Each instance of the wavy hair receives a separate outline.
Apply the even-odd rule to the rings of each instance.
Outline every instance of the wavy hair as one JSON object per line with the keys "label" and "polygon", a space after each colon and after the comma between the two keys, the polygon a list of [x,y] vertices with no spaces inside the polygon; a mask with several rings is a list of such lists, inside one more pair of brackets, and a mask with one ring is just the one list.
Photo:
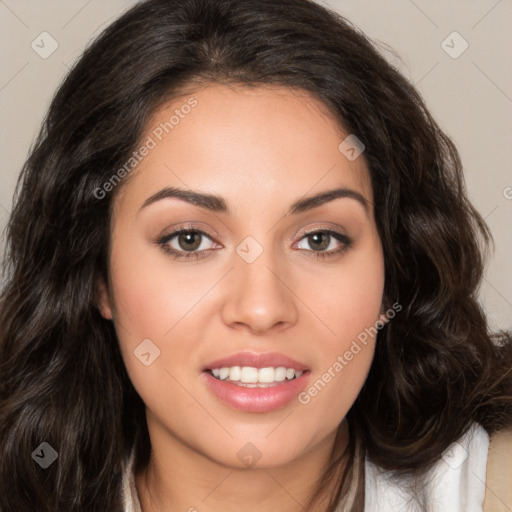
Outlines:
{"label": "wavy hair", "polygon": [[[430,115],[419,93],[384,57],[374,43],[338,13],[308,0],[148,0],[136,4],[107,28],[87,48],[58,89],[17,183],[12,214],[9,218],[0,311],[0,511],[120,512],[122,475],[126,454],[136,447],[138,465],[147,464],[150,448],[143,402],[132,385],[123,364],[113,323],[104,319],[98,311],[96,283],[99,276],[108,281],[109,232],[113,201],[124,182],[100,199],[96,191],[125,163],[139,143],[149,119],[159,106],[184,91],[214,82],[252,86],[277,85],[304,90],[323,103],[347,133],[354,133],[363,142],[375,198],[374,210],[385,258],[385,305],[399,302],[404,309],[379,332],[374,360],[364,387],[349,412],[350,437],[348,470],[339,476],[340,458],[335,457],[319,483],[317,497],[334,481],[328,512],[333,511],[343,496],[359,482],[350,510],[362,510],[361,468],[365,453],[376,464],[405,476],[419,476],[476,421],[490,433],[512,422],[511,337],[505,333],[492,334],[476,296],[491,235],[482,218],[467,199],[458,151]],[[43,471],[30,456],[43,441],[58,451],[58,462]]]}

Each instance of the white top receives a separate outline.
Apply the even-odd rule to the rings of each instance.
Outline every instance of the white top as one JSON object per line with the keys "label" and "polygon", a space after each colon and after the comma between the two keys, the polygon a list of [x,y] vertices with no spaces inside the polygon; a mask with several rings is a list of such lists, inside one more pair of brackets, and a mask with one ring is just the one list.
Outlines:
{"label": "white top", "polygon": [[[482,512],[485,495],[486,468],[489,445],[489,438],[486,431],[479,425],[475,423],[467,433],[449,447],[435,464],[429,473],[427,494],[429,498],[430,512]],[[394,483],[391,473],[383,470],[366,459],[365,464],[365,512],[418,512],[420,506],[409,498],[398,481]],[[133,451],[125,469],[123,482],[124,502],[124,512],[142,512],[135,485],[134,475],[132,470],[134,453]]]}
{"label": "white top", "polygon": [[[485,495],[486,470],[489,445],[489,438],[487,432],[479,425],[475,423],[467,433],[456,442],[452,443],[435,464],[429,474],[430,483],[427,489],[430,507],[429,512],[482,512]],[[392,482],[389,472],[383,471],[367,460],[365,466],[365,512],[391,512],[400,511],[415,512],[420,510],[417,504],[408,500],[398,484]]]}

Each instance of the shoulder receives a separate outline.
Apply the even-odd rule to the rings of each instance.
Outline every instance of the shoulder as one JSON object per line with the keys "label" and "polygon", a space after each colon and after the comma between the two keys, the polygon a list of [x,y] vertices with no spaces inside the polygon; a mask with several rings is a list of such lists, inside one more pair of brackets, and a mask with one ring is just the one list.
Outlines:
{"label": "shoulder", "polygon": [[[452,511],[481,512],[486,490],[486,468],[489,449],[489,436],[483,427],[476,423],[459,439],[450,445],[426,475],[424,492],[430,508],[431,512],[445,512]],[[383,470],[367,460],[365,466],[365,512],[375,512],[385,510],[389,512],[404,510],[415,512],[420,510],[419,504],[412,498],[401,481],[391,472]]]}

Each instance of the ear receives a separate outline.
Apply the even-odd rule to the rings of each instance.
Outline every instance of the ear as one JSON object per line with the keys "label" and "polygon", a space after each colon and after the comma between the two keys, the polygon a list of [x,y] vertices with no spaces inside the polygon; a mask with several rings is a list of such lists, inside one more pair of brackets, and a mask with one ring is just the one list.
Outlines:
{"label": "ear", "polygon": [[102,316],[111,321],[113,317],[112,312],[112,307],[109,292],[106,284],[103,278],[98,278],[96,285],[96,304]]}

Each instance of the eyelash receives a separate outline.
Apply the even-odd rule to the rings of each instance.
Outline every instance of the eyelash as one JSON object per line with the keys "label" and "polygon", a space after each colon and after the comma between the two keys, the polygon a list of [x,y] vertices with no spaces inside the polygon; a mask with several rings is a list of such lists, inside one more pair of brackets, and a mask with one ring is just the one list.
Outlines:
{"label": "eyelash", "polygon": [[[209,235],[202,230],[191,227],[182,227],[161,238],[156,242],[167,254],[176,259],[201,259],[208,256],[207,253],[209,250],[185,253],[182,251],[178,251],[169,247],[168,242],[177,235],[185,233],[192,233],[199,234],[211,239]],[[343,244],[341,248],[325,252],[312,251],[304,249],[298,249],[309,253],[313,252],[317,259],[324,259],[340,255],[347,251],[352,245],[352,240],[345,235],[336,231],[327,229],[317,229],[306,233],[302,236],[300,240],[317,233],[323,233],[333,237]]]}

